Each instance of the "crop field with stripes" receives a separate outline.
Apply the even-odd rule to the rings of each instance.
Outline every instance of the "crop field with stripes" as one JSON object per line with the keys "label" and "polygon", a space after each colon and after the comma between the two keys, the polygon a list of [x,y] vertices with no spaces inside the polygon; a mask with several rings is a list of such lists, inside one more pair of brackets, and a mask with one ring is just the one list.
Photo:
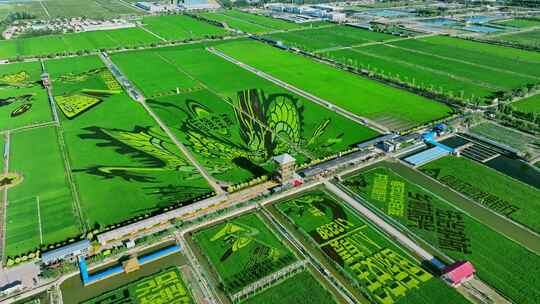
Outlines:
{"label": "crop field with stripes", "polygon": [[9,171],[20,174],[23,178],[20,183],[8,189],[8,207],[6,211],[6,242],[5,255],[12,257],[41,248],[47,248],[48,244],[64,241],[71,237],[77,237],[81,231],[80,224],[73,202],[71,186],[65,176],[65,167],[61,152],[58,144],[57,129],[53,126],[31,129],[11,134]]}
{"label": "crop field with stripes", "polygon": [[127,28],[123,29],[98,31],[75,33],[70,34],[45,36],[26,38],[20,38],[0,41],[0,58],[14,58],[18,56],[29,56],[46,55],[66,52],[87,51],[93,51],[105,48],[114,48],[122,46],[124,47],[138,45],[148,45],[159,40],[158,38],[140,28]]}
{"label": "crop field with stripes", "polygon": [[74,182],[77,186],[84,223],[89,227],[102,227],[143,216],[173,205],[187,204],[193,199],[212,192],[201,175],[143,108],[128,97],[97,56],[83,57],[46,61],[54,86],[54,95],[58,106]]}
{"label": "crop field with stripes", "polygon": [[30,63],[20,63],[0,65],[0,131],[11,130],[31,125],[35,125],[43,123],[51,122],[52,116],[46,91],[39,82],[41,70],[39,62],[32,62]]}
{"label": "crop field with stripes", "polygon": [[332,25],[316,28],[308,28],[301,30],[276,33],[262,36],[265,38],[283,42],[285,45],[311,51],[318,51],[335,48],[356,46],[359,45],[385,41],[397,37],[390,35],[356,28],[351,26]]}
{"label": "crop field with stripes", "polygon": [[[344,185],[385,214],[393,219],[446,255],[455,260],[467,260],[473,263],[480,278],[517,303],[525,303],[529,299],[538,299],[540,291],[535,287],[539,284],[538,277],[529,275],[530,271],[536,271],[537,266],[532,266],[536,270],[530,270],[531,265],[540,265],[540,257],[525,247],[510,239],[440,197],[400,176],[392,170],[381,166],[350,176],[344,181]],[[421,170],[437,179],[438,169],[430,164]]]}
{"label": "crop field with stripes", "polygon": [[[351,148],[355,143],[374,137],[378,133],[308,100],[302,98],[207,51],[201,44],[112,55],[112,59],[119,67],[149,99],[147,102],[205,168],[211,174],[225,183],[237,183],[253,177],[269,174],[272,157],[287,152],[294,156],[301,163],[335,154]],[[143,69],[133,64],[142,58],[147,63]],[[235,75],[233,79],[222,75]]]}
{"label": "crop field with stripes", "polygon": [[357,115],[371,119],[391,129],[405,129],[448,116],[452,112],[451,108],[423,97],[367,79],[293,53],[283,51],[265,44],[248,40],[237,40],[217,45],[217,49],[234,58],[259,70],[306,91]]}
{"label": "crop field with stripes", "polygon": [[430,303],[434,297],[448,299],[452,303],[468,303],[465,299],[455,291],[423,269],[419,263],[368,222],[346,206],[345,203],[335,198],[324,190],[315,190],[288,199],[273,206],[278,210],[316,244],[317,249],[321,251],[352,279],[352,285],[357,287],[364,296],[372,303]]}
{"label": "crop field with stripes", "polygon": [[194,241],[209,261],[212,268],[217,274],[225,292],[230,293],[238,292],[246,286],[296,261],[297,257],[292,252],[274,233],[256,213],[242,215],[234,219],[197,231],[193,236]]}
{"label": "crop field with stripes", "polygon": [[226,24],[230,28],[249,33],[261,33],[270,32],[278,30],[286,30],[302,28],[302,25],[297,24],[264,16],[251,14],[235,10],[225,10],[216,12],[200,13],[205,18]]}
{"label": "crop field with stripes", "polygon": [[540,79],[540,54],[533,52],[445,37],[438,36],[425,38],[411,39],[388,43],[349,48],[322,53],[325,56],[347,64],[379,73],[383,73],[391,78],[438,92],[442,92],[455,96],[468,98],[473,102],[486,103],[497,97],[497,92],[509,91],[522,88],[531,83],[538,83]]}

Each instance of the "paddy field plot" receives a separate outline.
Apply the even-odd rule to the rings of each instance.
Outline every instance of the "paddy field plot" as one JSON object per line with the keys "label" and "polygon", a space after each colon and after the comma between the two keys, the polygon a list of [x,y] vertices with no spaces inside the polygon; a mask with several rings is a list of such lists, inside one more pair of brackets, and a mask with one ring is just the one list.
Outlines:
{"label": "paddy field plot", "polygon": [[477,271],[477,276],[516,303],[538,303],[540,291],[535,287],[539,285],[540,261],[540,256],[502,235],[441,198],[401,177],[388,168],[382,167],[372,169],[352,176],[346,179],[344,184],[367,201],[445,254],[455,260],[467,260],[472,262]]}
{"label": "paddy field plot", "polygon": [[60,35],[55,35],[5,40],[0,40],[0,58],[14,58],[18,56],[31,56],[55,54],[67,52],[86,51],[93,51],[105,48],[115,48],[123,46],[148,45],[154,42],[159,42],[158,38],[140,28],[128,28],[124,29],[96,31],[76,33]]}
{"label": "paddy field plot", "polygon": [[142,11],[124,4],[118,0],[91,0],[82,2],[78,0],[45,0],[43,1],[34,1],[37,3],[42,2],[48,14],[52,18],[73,17],[84,16],[88,18],[104,19],[109,18],[113,18],[125,15],[135,15],[143,13]]}
{"label": "paddy field plot", "polygon": [[453,111],[449,107],[440,103],[361,77],[299,55],[293,54],[255,41],[239,40],[218,45],[216,48],[240,61],[310,93],[326,100],[353,113],[376,121],[392,129],[408,128],[447,116]]}
{"label": "paddy field plot", "polygon": [[5,255],[12,257],[37,249],[42,245],[63,241],[76,236],[81,232],[79,220],[73,202],[72,192],[65,174],[65,167],[58,141],[56,126],[32,129],[11,134],[9,171],[22,175],[22,182],[8,189],[8,203],[6,219],[6,242]]}
{"label": "paddy field plot", "polygon": [[422,166],[421,170],[428,175],[438,180],[442,183],[500,214],[527,226],[536,231],[540,231],[540,192],[539,190],[521,182],[513,179],[488,167],[471,160],[465,158],[449,157],[445,157]]}
{"label": "paddy field plot", "polygon": [[506,35],[500,35],[494,38],[496,40],[500,40],[514,43],[520,45],[535,47],[540,47],[540,30],[533,30],[529,31],[526,31],[518,33],[510,33]]}
{"label": "paddy field plot", "polygon": [[239,303],[246,304],[286,303],[305,304],[328,304],[337,303],[331,293],[326,290],[324,286],[314,278],[308,270],[303,271],[298,273],[257,294]]}
{"label": "paddy field plot", "polygon": [[474,102],[478,101],[482,103],[493,99],[496,92],[521,88],[530,83],[537,83],[540,79],[540,55],[534,52],[446,37],[429,37],[427,38],[413,39],[329,52],[324,55],[350,65],[378,72],[407,83],[458,97],[464,97]]}
{"label": "paddy field plot", "polygon": [[514,108],[521,112],[530,113],[540,113],[540,94],[535,95],[518,101],[511,104]]}
{"label": "paddy field plot", "polygon": [[108,303],[112,304],[129,303],[168,303],[189,304],[194,303],[189,290],[182,278],[181,272],[175,267],[171,267],[152,275],[133,282],[89,300],[83,302],[82,304],[89,304]]}
{"label": "paddy field plot", "polygon": [[197,232],[193,236],[194,241],[209,261],[213,269],[219,277],[224,291],[230,293],[236,292],[250,284],[292,263],[297,259],[286,245],[282,243],[257,214],[252,212]]}
{"label": "paddy field plot", "polygon": [[[273,156],[288,152],[297,158],[298,162],[329,156],[348,149],[355,143],[374,137],[377,133],[363,126],[356,124],[341,116],[275,85],[205,50],[203,44],[117,54],[113,54],[111,58],[127,76],[149,98],[148,103],[186,146],[203,166],[218,179],[233,183],[265,174]],[[146,64],[144,69],[138,69],[130,63],[143,57]],[[160,71],[160,78],[155,78],[154,71]],[[234,77],[223,77],[223,75],[234,75]]]}
{"label": "paddy field plot", "polygon": [[351,210],[341,201],[336,199],[324,190],[314,190],[291,198],[274,206],[280,211],[297,227],[312,240],[316,243],[318,248],[353,280],[356,287],[373,303],[432,303],[433,298],[445,299],[444,303],[468,303],[465,299],[454,290],[448,287],[441,281],[422,268],[418,262],[414,260],[392,241]]}
{"label": "paddy field plot", "polygon": [[225,10],[221,11],[202,13],[202,16],[208,19],[224,23],[229,27],[243,32],[252,33],[262,33],[280,30],[288,30],[302,27],[302,25],[296,24],[294,23],[259,15],[247,13],[236,10]]}
{"label": "paddy field plot", "polygon": [[47,94],[40,81],[41,68],[39,62],[33,62],[29,63],[19,63],[0,65],[0,131],[8,130],[41,123],[50,122],[52,118],[50,110],[50,106]]}
{"label": "paddy field plot", "polygon": [[500,25],[508,26],[512,27],[521,28],[527,28],[536,26],[540,26],[540,19],[532,18],[515,18],[517,19],[513,19],[497,21],[491,22]]}
{"label": "paddy field plot", "polygon": [[38,19],[46,19],[47,15],[38,1],[10,2],[4,2],[0,3],[0,21],[7,17],[10,13],[17,12],[26,12],[33,15]]}
{"label": "paddy field plot", "polygon": [[350,26],[334,25],[317,28],[308,28],[301,30],[269,34],[262,37],[277,41],[281,41],[286,45],[290,47],[296,47],[311,51],[337,47],[347,47],[360,44],[374,42],[383,41],[395,38],[395,36],[361,29]]}
{"label": "paddy field plot", "polygon": [[155,16],[143,17],[142,22],[144,27],[152,32],[165,39],[170,40],[198,39],[213,36],[223,36],[228,33],[225,29],[218,27],[206,22],[198,20],[186,15],[171,15],[169,16]]}
{"label": "paddy field plot", "polygon": [[140,105],[127,96],[111,74],[104,66],[97,56],[89,56],[47,61],[46,66],[53,83],[54,91],[74,178],[79,193],[82,211],[86,225],[90,227],[97,225],[102,227],[138,217],[172,206],[179,206],[191,203],[196,198],[211,192],[210,187],[196,169],[158,126]]}
{"label": "paddy field plot", "polygon": [[522,153],[528,153],[533,158],[539,154],[540,154],[540,138],[518,131],[490,122],[484,122],[469,129],[469,132],[506,145]]}

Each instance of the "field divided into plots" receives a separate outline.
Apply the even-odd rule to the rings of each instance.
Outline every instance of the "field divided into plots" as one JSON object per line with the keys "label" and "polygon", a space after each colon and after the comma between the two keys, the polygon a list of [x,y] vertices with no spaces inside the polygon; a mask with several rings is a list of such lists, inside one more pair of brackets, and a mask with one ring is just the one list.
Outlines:
{"label": "field divided into plots", "polygon": [[300,28],[303,26],[294,23],[259,15],[247,13],[236,10],[223,10],[223,11],[200,13],[205,18],[219,22],[224,23],[229,27],[243,32],[254,33],[262,33],[280,30],[286,30]]}
{"label": "field divided into plots", "polygon": [[390,35],[361,29],[350,26],[334,25],[317,28],[307,28],[303,30],[275,33],[262,36],[276,41],[282,41],[285,45],[311,51],[319,51],[323,49],[338,47],[345,47],[374,42],[389,40],[396,37]]}
{"label": "field divided into plots", "polygon": [[525,28],[537,26],[540,26],[540,19],[536,18],[529,18],[525,19],[525,18],[521,19],[517,18],[519,19],[511,19],[499,21],[495,21],[491,23],[493,23],[501,25],[519,28]]}
{"label": "field divided into plots", "polygon": [[8,190],[8,204],[6,222],[6,242],[5,255],[12,257],[35,250],[41,246],[65,240],[71,237],[75,237],[81,232],[79,222],[73,204],[73,198],[65,173],[64,161],[58,143],[57,128],[52,126],[23,131],[11,134],[9,171],[22,175],[23,181]]}
{"label": "field divided into plots", "polygon": [[384,85],[380,83],[357,76],[322,63],[317,62],[302,56],[290,53],[255,41],[245,40],[240,40],[219,44],[216,48],[240,61],[310,93],[326,100],[355,114],[374,120],[392,129],[408,128],[447,116],[453,111],[444,105],[405,91]]}
{"label": "field divided into plots", "polygon": [[45,55],[68,52],[85,51],[85,50],[92,51],[98,50],[104,48],[115,48],[123,46],[148,45],[159,40],[157,37],[139,28],[127,28],[125,29],[109,30],[85,32],[68,34],[6,40],[0,40],[0,58],[14,58],[18,56],[30,56]]}
{"label": "field divided into plots", "polygon": [[539,256],[490,228],[447,202],[403,178],[385,167],[378,167],[349,177],[344,181],[345,185],[386,214],[406,227],[414,233],[455,260],[468,260],[473,263],[480,278],[516,303],[538,303],[540,292],[536,287],[539,283],[540,260]]}
{"label": "field divided into plots", "polygon": [[174,40],[197,39],[213,36],[222,36],[228,33],[225,29],[218,27],[206,22],[195,19],[186,15],[172,15],[168,16],[155,16],[143,17],[142,22],[143,26],[147,29],[161,37],[167,40]]}
{"label": "field divided into plots", "polygon": [[[43,0],[45,1],[40,1],[47,11],[51,18],[73,17],[82,16],[89,18],[103,19],[108,18],[113,18],[126,15],[135,15],[145,13],[140,10],[125,5],[119,0],[90,0],[86,1],[72,0]],[[35,2],[39,5],[38,1]]]}
{"label": "field divided into plots", "polygon": [[526,46],[535,47],[540,47],[540,30],[529,30],[531,31],[526,31],[519,33],[512,33],[505,35],[496,36],[495,40],[500,40]]}
{"label": "field divided into plots", "polygon": [[92,299],[83,302],[80,304],[123,303],[166,303],[189,304],[195,303],[185,282],[179,269],[175,267],[171,267],[149,276],[107,292]]}
{"label": "field divided into plots", "polygon": [[41,68],[38,62],[20,63],[0,65],[0,131],[48,122],[52,120],[49,103],[45,89],[42,86],[40,81]]}
{"label": "field divided into plots", "polygon": [[188,204],[194,199],[212,191],[200,174],[139,104],[130,99],[123,91],[112,75],[104,66],[97,56],[89,56],[47,61],[46,65],[53,83],[55,97],[63,129],[73,175],[78,189],[83,216],[88,227],[102,227],[149,214],[167,207]]}
{"label": "field divided into plots", "polygon": [[414,260],[394,243],[346,206],[343,202],[335,198],[324,190],[314,190],[288,199],[273,206],[281,212],[299,229],[315,243],[320,250],[354,281],[354,285],[373,303],[410,303],[423,304],[432,303],[433,298],[446,299],[447,303],[468,303],[465,299],[454,290],[448,287],[441,281],[426,271]]}
{"label": "field divided into plots", "polygon": [[527,226],[535,231],[540,232],[540,190],[513,179],[488,167],[471,160],[465,158],[449,157],[444,157],[421,167],[422,171],[457,191],[491,209],[500,214]]}
{"label": "field divided into plots", "polygon": [[224,292],[231,293],[237,292],[250,284],[287,266],[296,261],[296,257],[286,245],[280,241],[274,233],[256,213],[250,213],[227,221],[196,232],[193,236],[194,241],[209,261],[213,269],[219,277]]}
{"label": "field divided into plots", "polygon": [[[350,148],[353,144],[378,135],[374,132],[318,105],[293,94],[205,50],[202,44],[193,45],[111,55],[112,59],[134,84],[143,91],[149,104],[205,168],[215,177],[226,182],[235,183],[269,173],[272,157],[287,152],[293,155],[301,163],[309,159],[325,157]],[[132,64],[142,58],[146,63],[143,68]],[[230,78],[223,75],[235,75]]]}
{"label": "field divided into plots", "polygon": [[475,101],[485,102],[496,97],[496,92],[522,88],[528,84],[540,82],[540,54],[511,48],[486,44],[446,37],[439,36],[424,38],[403,40],[386,44],[373,45],[329,52],[323,55],[330,57],[347,64],[385,74],[399,80],[439,92],[443,92],[453,96],[465,97]]}
{"label": "field divided into plots", "polygon": [[524,154],[530,155],[530,158],[534,158],[540,154],[540,139],[532,135],[509,128],[490,122],[484,122],[469,128],[468,132],[497,142],[508,146]]}

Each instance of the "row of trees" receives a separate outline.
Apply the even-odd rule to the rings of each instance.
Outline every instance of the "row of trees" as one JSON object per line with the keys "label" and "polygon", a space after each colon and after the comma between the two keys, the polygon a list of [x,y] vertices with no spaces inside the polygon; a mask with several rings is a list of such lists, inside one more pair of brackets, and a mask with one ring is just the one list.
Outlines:
{"label": "row of trees", "polygon": [[530,132],[536,130],[536,132],[540,131],[540,113],[530,112],[523,112],[516,109],[510,104],[500,104],[497,109],[497,114],[499,119],[503,120],[506,124],[514,126],[519,129],[525,130],[526,132]]}
{"label": "row of trees", "polygon": [[515,48],[530,51],[540,51],[540,42],[536,41],[533,39],[528,40],[527,44],[518,41],[514,41],[504,40],[504,38],[500,39],[492,38],[484,39],[486,38],[470,37],[464,37],[463,39],[484,43],[503,46]]}

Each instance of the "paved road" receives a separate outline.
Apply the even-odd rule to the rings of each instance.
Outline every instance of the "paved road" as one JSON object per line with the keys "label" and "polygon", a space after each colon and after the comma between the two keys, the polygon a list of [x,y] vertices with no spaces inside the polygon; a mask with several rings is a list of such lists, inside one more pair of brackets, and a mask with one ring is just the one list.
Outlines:
{"label": "paved road", "polygon": [[309,261],[313,266],[340,294],[348,303],[352,304],[356,303],[354,296],[331,275],[316,258],[312,256],[310,252],[306,250],[298,240],[294,236],[290,234],[284,226],[268,211],[262,207],[262,212],[274,225],[281,234],[287,238],[287,239],[297,250],[304,258],[304,259]]}
{"label": "paved road", "polygon": [[344,192],[332,183],[325,181],[324,183],[325,187],[354,208],[398,241],[403,245],[413,252],[418,256],[427,261],[430,261],[434,259],[433,255],[425,250],[405,235],[382,219],[377,215]]}
{"label": "paved road", "polygon": [[350,112],[335,105],[330,102],[309,93],[261,71],[256,69],[233,58],[213,48],[207,48],[208,51],[255,74],[260,77],[265,79],[296,94],[342,115],[360,124],[365,125],[382,133],[389,133],[389,129],[373,121]]}

